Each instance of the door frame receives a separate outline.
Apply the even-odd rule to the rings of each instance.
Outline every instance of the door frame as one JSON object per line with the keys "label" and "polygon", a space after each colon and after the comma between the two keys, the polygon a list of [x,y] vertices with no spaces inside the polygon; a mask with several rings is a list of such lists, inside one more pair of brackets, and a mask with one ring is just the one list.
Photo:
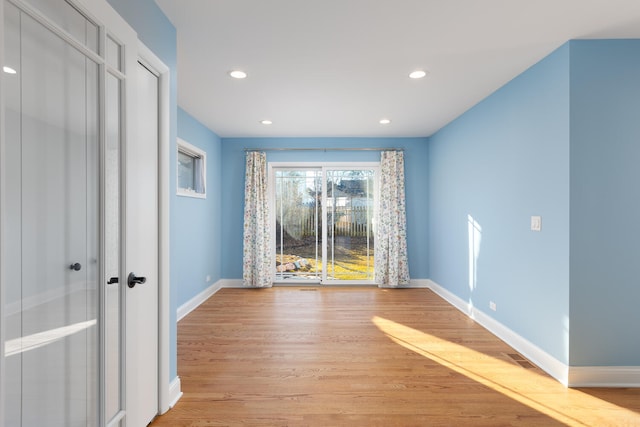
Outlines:
{"label": "door frame", "polygon": [[[279,162],[268,162],[268,192],[270,217],[269,221],[271,225],[270,232],[272,242],[270,255],[273,262],[276,257],[276,244],[275,237],[276,233],[275,222],[275,200],[276,196],[275,177],[275,169],[289,169],[293,170],[302,169],[317,169],[323,171],[323,183],[326,180],[325,171],[335,169],[375,170],[374,193],[374,201],[377,206],[377,199],[379,195],[380,162],[364,161],[346,162],[291,162],[293,161]],[[326,191],[323,191],[322,198],[323,212],[321,213],[322,229],[322,250],[323,268],[321,276],[318,280],[299,280],[277,281],[275,267],[272,271],[271,276],[273,285],[283,286],[294,285],[314,285],[329,286],[336,285],[359,286],[376,286],[375,276],[373,280],[338,280],[326,281],[326,263],[324,262],[327,258],[327,233],[326,214],[324,210],[327,204],[326,195]],[[377,209],[374,209],[374,225],[377,221]]]}

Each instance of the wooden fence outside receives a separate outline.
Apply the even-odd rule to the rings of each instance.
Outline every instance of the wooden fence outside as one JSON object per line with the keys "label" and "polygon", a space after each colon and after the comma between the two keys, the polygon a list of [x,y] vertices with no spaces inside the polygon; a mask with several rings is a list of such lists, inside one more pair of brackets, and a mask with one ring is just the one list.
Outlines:
{"label": "wooden fence outside", "polygon": [[[369,207],[365,206],[357,206],[353,207],[335,207],[328,215],[328,222],[329,226],[333,225],[333,235],[338,236],[361,237],[366,237],[372,233],[372,214]],[[302,237],[314,236],[316,231],[316,220],[318,232],[321,228],[321,220],[320,215],[316,218],[316,208],[312,206],[310,207],[305,207],[300,216],[300,224],[293,227],[300,227],[300,233]]]}

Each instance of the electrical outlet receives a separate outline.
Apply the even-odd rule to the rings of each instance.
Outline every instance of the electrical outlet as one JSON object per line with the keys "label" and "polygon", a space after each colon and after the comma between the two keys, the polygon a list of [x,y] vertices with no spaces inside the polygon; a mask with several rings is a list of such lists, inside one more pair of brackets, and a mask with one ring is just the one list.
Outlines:
{"label": "electrical outlet", "polygon": [[497,306],[495,302],[491,301],[490,300],[489,305],[490,309],[493,311],[497,311]]}
{"label": "electrical outlet", "polygon": [[211,280],[211,277],[212,276],[208,275],[206,277],[206,281],[208,284]]}

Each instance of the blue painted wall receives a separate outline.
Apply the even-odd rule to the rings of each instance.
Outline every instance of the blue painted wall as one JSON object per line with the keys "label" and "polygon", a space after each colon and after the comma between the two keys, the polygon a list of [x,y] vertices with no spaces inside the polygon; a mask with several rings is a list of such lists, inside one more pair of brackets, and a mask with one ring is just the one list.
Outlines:
{"label": "blue painted wall", "polygon": [[[407,208],[408,252],[411,279],[429,279],[427,213],[429,205],[428,189],[426,185],[428,155],[427,138],[223,138],[222,143],[223,172],[222,219],[223,226],[222,239],[224,246],[222,253],[222,276],[228,279],[242,279],[242,249],[244,192],[245,148],[309,147],[318,148],[396,147],[405,149],[406,210]],[[380,161],[380,153],[373,151],[310,151],[267,151],[267,161],[320,161],[333,162]]]}
{"label": "blue painted wall", "polygon": [[[637,269],[640,205],[637,188],[640,181],[640,40],[584,40],[570,41],[430,138],[429,148],[430,224],[430,266],[431,278],[564,363],[573,366],[638,366],[640,362],[640,341],[635,338],[640,318],[637,302],[640,298]],[[469,279],[469,249],[468,214],[482,227],[474,281]],[[542,232],[529,231],[529,215],[542,215]],[[497,312],[488,310],[489,300],[497,303]]]}
{"label": "blue painted wall", "polygon": [[[500,322],[564,363],[569,361],[569,111],[569,46],[565,45],[516,78],[430,138],[429,145],[429,175],[427,180],[429,191],[429,246],[431,279]],[[530,218],[533,214],[542,216],[542,232],[530,231]],[[490,300],[497,304],[497,312],[489,311]]]}
{"label": "blue painted wall", "polygon": [[[153,0],[107,0],[111,5],[136,31],[140,40],[161,59],[170,70],[170,176],[176,176],[176,147],[177,125],[177,41],[175,28]],[[176,313],[178,305],[177,286],[171,286],[170,291],[170,372],[169,377],[173,380],[177,375],[177,330]],[[174,248],[173,245],[170,249],[171,264],[170,269],[170,280],[172,284],[176,281],[176,273],[178,269],[174,262]],[[170,209],[174,207],[176,199],[176,180],[170,179],[171,192]],[[175,217],[172,213],[170,220],[170,241],[173,241],[175,234]]]}
{"label": "blue painted wall", "polygon": [[171,208],[172,233],[171,238],[171,255],[172,279],[171,286],[177,288],[177,303],[178,307],[185,303],[216,282],[221,278],[221,219],[222,213],[221,196],[222,192],[221,153],[221,141],[218,136],[179,107],[178,112],[178,136],[187,142],[205,151],[207,155],[207,180],[206,185],[207,199],[176,196]]}
{"label": "blue painted wall", "polygon": [[571,366],[640,366],[640,342],[638,338],[640,289],[639,260],[640,210],[640,40],[605,40],[601,41],[571,41],[571,294]]}

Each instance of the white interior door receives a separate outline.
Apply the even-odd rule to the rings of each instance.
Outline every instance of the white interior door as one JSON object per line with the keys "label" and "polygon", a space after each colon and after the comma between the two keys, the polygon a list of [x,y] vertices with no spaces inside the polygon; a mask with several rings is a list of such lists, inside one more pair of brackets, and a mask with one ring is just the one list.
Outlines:
{"label": "white interior door", "polygon": [[127,291],[127,366],[135,366],[135,371],[127,367],[127,396],[132,396],[134,400],[127,399],[127,426],[146,426],[158,412],[158,275],[158,235],[159,229],[158,212],[158,174],[159,84],[158,77],[143,65],[138,62],[137,69],[137,110],[138,136],[135,140],[135,144],[129,144],[127,152],[127,263],[130,272],[136,276],[145,278]]}

